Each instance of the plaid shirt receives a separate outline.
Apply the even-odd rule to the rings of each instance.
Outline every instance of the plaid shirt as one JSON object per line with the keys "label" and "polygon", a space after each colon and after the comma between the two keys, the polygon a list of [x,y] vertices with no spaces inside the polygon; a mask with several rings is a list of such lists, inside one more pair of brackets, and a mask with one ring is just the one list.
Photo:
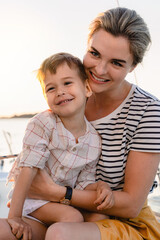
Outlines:
{"label": "plaid shirt", "polygon": [[55,183],[66,186],[71,186],[72,188],[83,189],[89,184],[95,182],[96,165],[100,155],[101,151],[101,142],[100,138],[98,134],[91,124],[85,119],[86,123],[86,132],[84,136],[79,137],[77,144],[75,141],[75,137],[66,129],[58,116],[54,114],[49,110],[48,110],[34,116],[30,121],[27,127],[23,142],[23,149],[16,160],[10,172],[9,176],[9,180],[14,177],[15,178],[19,172],[19,167],[36,167],[40,169],[46,168]]}

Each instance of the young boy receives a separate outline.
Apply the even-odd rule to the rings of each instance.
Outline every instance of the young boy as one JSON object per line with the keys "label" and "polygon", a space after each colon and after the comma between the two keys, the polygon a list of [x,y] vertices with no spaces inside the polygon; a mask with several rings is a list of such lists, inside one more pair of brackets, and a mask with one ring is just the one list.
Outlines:
{"label": "young boy", "polygon": [[[26,226],[22,219],[23,216],[34,218],[48,225],[58,221],[67,222],[79,222],[84,220],[83,216],[79,210],[69,206],[72,195],[72,188],[85,189],[90,184],[95,182],[95,172],[96,166],[101,150],[101,143],[100,138],[96,131],[86,119],[84,115],[86,100],[92,93],[87,81],[87,77],[83,65],[79,59],[67,53],[58,53],[46,59],[42,64],[37,75],[42,87],[44,95],[50,109],[38,114],[31,119],[27,127],[23,142],[23,149],[12,168],[9,177],[10,181],[13,177],[15,181],[14,191],[10,193],[11,203],[8,220],[13,232],[20,236],[22,231],[19,226]],[[38,169],[45,169],[48,171],[54,182],[60,185],[66,186],[66,196],[59,203],[55,203],[47,201],[31,199],[25,198]],[[29,237],[32,232],[28,226]]]}

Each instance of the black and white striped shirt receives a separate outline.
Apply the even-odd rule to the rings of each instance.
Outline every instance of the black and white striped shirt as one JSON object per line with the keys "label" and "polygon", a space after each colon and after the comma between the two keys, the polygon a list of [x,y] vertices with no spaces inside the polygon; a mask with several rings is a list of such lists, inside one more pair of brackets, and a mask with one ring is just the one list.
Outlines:
{"label": "black and white striped shirt", "polygon": [[128,154],[130,150],[145,152],[152,152],[156,153],[160,152],[160,102],[157,98],[146,92],[137,86],[133,85],[127,97],[119,107],[113,112],[107,116],[98,120],[92,121],[93,126],[94,126],[101,136],[102,140],[102,154],[98,163],[96,173],[96,180],[101,180],[105,181],[109,184],[112,189],[116,190],[120,190],[123,188],[125,171],[126,163]]}

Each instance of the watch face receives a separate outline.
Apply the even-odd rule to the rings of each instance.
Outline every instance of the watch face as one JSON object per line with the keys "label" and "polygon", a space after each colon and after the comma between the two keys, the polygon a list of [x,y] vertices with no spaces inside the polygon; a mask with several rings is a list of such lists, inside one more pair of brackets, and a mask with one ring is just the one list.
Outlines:
{"label": "watch face", "polygon": [[61,203],[66,205],[70,205],[70,200],[68,199],[64,199],[60,201]]}

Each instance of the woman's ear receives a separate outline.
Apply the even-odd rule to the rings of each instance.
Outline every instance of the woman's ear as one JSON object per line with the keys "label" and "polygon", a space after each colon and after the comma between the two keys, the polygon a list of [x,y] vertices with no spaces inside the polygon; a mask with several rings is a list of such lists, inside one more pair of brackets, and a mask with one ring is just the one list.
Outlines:
{"label": "woman's ear", "polygon": [[131,73],[136,67],[138,65],[133,65],[130,70],[129,72]]}
{"label": "woman's ear", "polygon": [[87,79],[85,84],[86,86],[86,96],[87,98],[91,96],[92,95],[92,91],[88,82],[88,81]]}

